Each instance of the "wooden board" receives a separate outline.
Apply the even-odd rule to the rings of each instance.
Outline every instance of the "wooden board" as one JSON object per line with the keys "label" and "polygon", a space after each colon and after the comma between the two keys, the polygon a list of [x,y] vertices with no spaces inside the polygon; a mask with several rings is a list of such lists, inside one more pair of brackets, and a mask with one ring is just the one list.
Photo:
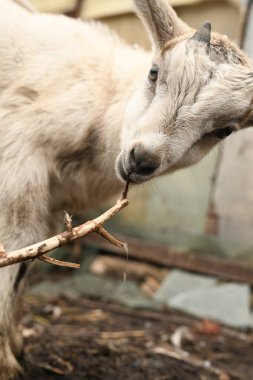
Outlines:
{"label": "wooden board", "polygon": [[[128,255],[129,260],[134,260],[151,264],[164,268],[176,268],[187,271],[212,276],[225,280],[246,283],[253,285],[253,266],[233,260],[226,259],[194,252],[189,253],[181,252],[167,246],[144,241],[127,236],[120,236],[121,241],[127,242],[129,250]],[[123,257],[127,254],[120,248],[113,246],[107,241],[101,239],[94,235],[88,235],[83,242],[86,247],[94,247],[99,248],[103,251]]]}

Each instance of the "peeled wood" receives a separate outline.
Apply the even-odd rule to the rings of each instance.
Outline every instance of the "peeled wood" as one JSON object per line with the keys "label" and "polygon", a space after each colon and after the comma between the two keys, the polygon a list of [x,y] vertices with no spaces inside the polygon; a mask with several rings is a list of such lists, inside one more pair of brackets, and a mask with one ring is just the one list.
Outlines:
{"label": "peeled wood", "polygon": [[32,260],[39,258],[44,261],[57,265],[78,268],[79,264],[61,262],[53,258],[48,257],[43,255],[59,247],[67,244],[73,241],[93,232],[98,233],[106,239],[112,244],[122,249],[127,249],[126,244],[118,240],[108,233],[102,226],[107,221],[129,204],[128,200],[123,197],[122,199],[118,200],[116,204],[111,208],[97,218],[91,221],[87,221],[87,222],[74,228],[73,229],[68,215],[65,216],[65,220],[67,225],[67,230],[64,232],[41,242],[32,245],[25,248],[8,253],[4,251],[3,247],[0,248],[0,268],[28,260]]}

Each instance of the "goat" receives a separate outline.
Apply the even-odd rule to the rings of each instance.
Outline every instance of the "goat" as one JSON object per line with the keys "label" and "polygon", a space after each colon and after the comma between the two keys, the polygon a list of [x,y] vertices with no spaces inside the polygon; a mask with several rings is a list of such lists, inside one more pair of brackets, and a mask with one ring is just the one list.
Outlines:
{"label": "goat", "polygon": [[[64,210],[74,213],[84,212],[119,192],[125,180],[136,184],[193,164],[198,161],[215,145],[233,132],[252,125],[253,72],[248,59],[243,52],[225,37],[211,31],[211,26],[208,22],[195,32],[179,18],[166,0],[134,0],[136,11],[146,27],[153,45],[153,54],[127,45],[100,23],[73,20],[66,17],[33,12],[26,0],[0,0],[0,178],[0,241],[8,252],[47,238],[52,232],[52,224]],[[18,264],[0,270],[0,380],[13,379],[20,369],[17,359],[22,349],[22,343],[17,331],[22,290],[27,264]]]}

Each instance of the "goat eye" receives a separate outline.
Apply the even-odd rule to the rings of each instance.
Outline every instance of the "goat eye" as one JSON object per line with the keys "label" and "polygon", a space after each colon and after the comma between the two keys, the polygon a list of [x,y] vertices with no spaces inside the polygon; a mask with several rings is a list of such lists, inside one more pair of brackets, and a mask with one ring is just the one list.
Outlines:
{"label": "goat eye", "polygon": [[158,67],[154,65],[154,67],[153,65],[149,73],[149,80],[155,83],[157,81],[158,77]]}
{"label": "goat eye", "polygon": [[227,128],[223,128],[216,131],[215,132],[216,137],[220,139],[223,139],[227,137],[233,133],[235,129],[234,127],[225,127]]}
{"label": "goat eye", "polygon": [[223,139],[229,136],[230,135],[235,131],[235,127],[231,126],[229,127],[221,128],[211,132],[206,135],[209,137],[217,138],[219,139]]}

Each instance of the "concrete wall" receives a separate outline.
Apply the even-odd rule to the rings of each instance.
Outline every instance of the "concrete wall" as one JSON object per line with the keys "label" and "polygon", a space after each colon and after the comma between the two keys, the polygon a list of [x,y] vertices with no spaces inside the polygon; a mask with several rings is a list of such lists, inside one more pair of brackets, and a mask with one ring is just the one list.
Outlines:
{"label": "concrete wall", "polygon": [[[214,188],[213,197],[213,206],[216,213],[218,232],[219,236],[230,241],[239,242],[244,247],[244,251],[249,252],[248,257],[253,257],[253,243],[252,239],[253,229],[253,178],[252,174],[253,154],[253,128],[241,132],[230,138],[225,145],[225,147]],[[246,31],[243,47],[252,60],[253,58],[252,40],[253,34],[253,5],[251,5],[251,10],[248,16],[248,27]]]}

